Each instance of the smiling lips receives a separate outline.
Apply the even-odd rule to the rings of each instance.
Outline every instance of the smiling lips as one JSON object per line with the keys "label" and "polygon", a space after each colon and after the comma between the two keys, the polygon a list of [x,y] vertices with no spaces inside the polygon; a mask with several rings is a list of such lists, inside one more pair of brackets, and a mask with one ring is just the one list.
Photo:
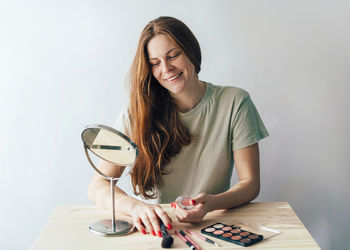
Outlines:
{"label": "smiling lips", "polygon": [[182,74],[182,72],[180,72],[180,73],[176,75],[169,78],[165,79],[167,81],[173,81],[180,77]]}

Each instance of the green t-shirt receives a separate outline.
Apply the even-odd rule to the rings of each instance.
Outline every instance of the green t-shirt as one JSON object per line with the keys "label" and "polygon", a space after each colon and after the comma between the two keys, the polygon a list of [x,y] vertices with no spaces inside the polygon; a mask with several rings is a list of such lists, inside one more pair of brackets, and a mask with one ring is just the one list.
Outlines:
{"label": "green t-shirt", "polygon": [[[234,164],[233,151],[238,150],[253,144],[269,135],[248,93],[240,88],[224,86],[217,86],[210,83],[206,83],[206,91],[204,97],[193,109],[186,113],[180,113],[180,117],[189,131],[194,137],[190,145],[184,146],[179,154],[172,158],[169,164],[164,167],[164,171],[169,174],[161,175],[161,184],[157,189],[160,197],[156,200],[149,203],[169,203],[174,201],[178,196],[186,194],[193,197],[202,192],[213,194],[217,194],[225,191],[229,189]],[[124,133],[129,134],[130,126],[127,113],[125,111],[119,118],[116,124],[116,128]],[[131,196],[132,190],[130,177],[117,184]]]}

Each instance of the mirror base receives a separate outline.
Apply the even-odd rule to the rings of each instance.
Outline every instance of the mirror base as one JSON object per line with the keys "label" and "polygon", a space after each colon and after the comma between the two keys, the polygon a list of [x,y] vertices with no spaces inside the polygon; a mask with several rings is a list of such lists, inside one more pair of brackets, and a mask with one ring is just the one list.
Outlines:
{"label": "mirror base", "polygon": [[115,231],[113,231],[112,224],[112,220],[101,220],[90,225],[89,230],[90,228],[90,231],[96,234],[103,236],[120,236],[124,235],[129,234],[131,229],[133,225],[131,224],[127,221],[119,220],[115,220]]}

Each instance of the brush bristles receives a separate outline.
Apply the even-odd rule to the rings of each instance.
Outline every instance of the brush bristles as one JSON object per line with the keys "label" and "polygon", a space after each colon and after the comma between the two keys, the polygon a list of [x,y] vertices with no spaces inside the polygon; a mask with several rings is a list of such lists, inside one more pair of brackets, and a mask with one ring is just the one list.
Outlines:
{"label": "brush bristles", "polygon": [[165,238],[164,236],[161,244],[162,248],[170,248],[173,243],[174,240],[172,236],[170,235],[166,235]]}

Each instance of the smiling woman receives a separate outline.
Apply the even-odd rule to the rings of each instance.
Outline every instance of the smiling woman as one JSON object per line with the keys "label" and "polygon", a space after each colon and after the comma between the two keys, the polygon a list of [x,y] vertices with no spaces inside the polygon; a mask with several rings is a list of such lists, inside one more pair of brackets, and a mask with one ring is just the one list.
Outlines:
{"label": "smiling woman", "polygon": [[[179,222],[200,222],[208,212],[219,209],[236,207],[253,199],[258,195],[260,188],[259,155],[258,141],[269,136],[248,93],[240,88],[218,86],[198,79],[201,61],[201,53],[199,43],[189,28],[181,21],[172,17],[160,17],[148,23],[141,34],[135,57],[130,69],[130,103],[128,108],[120,117],[117,123],[117,129],[124,132],[139,146],[139,156],[132,170],[130,186],[139,199],[131,198],[119,188],[115,186],[115,195],[119,211],[132,216],[134,224],[139,231],[145,234],[146,230],[154,235],[161,236],[159,219],[171,229],[171,219],[160,206],[148,204],[148,199],[157,198],[160,203],[174,202],[179,195],[188,195],[191,209],[187,209],[171,203]],[[110,207],[108,182],[96,174],[89,187],[89,198],[102,207]],[[99,168],[110,176],[118,176],[122,174],[106,162],[101,162]],[[231,188],[230,181],[234,164],[240,180]]]}

